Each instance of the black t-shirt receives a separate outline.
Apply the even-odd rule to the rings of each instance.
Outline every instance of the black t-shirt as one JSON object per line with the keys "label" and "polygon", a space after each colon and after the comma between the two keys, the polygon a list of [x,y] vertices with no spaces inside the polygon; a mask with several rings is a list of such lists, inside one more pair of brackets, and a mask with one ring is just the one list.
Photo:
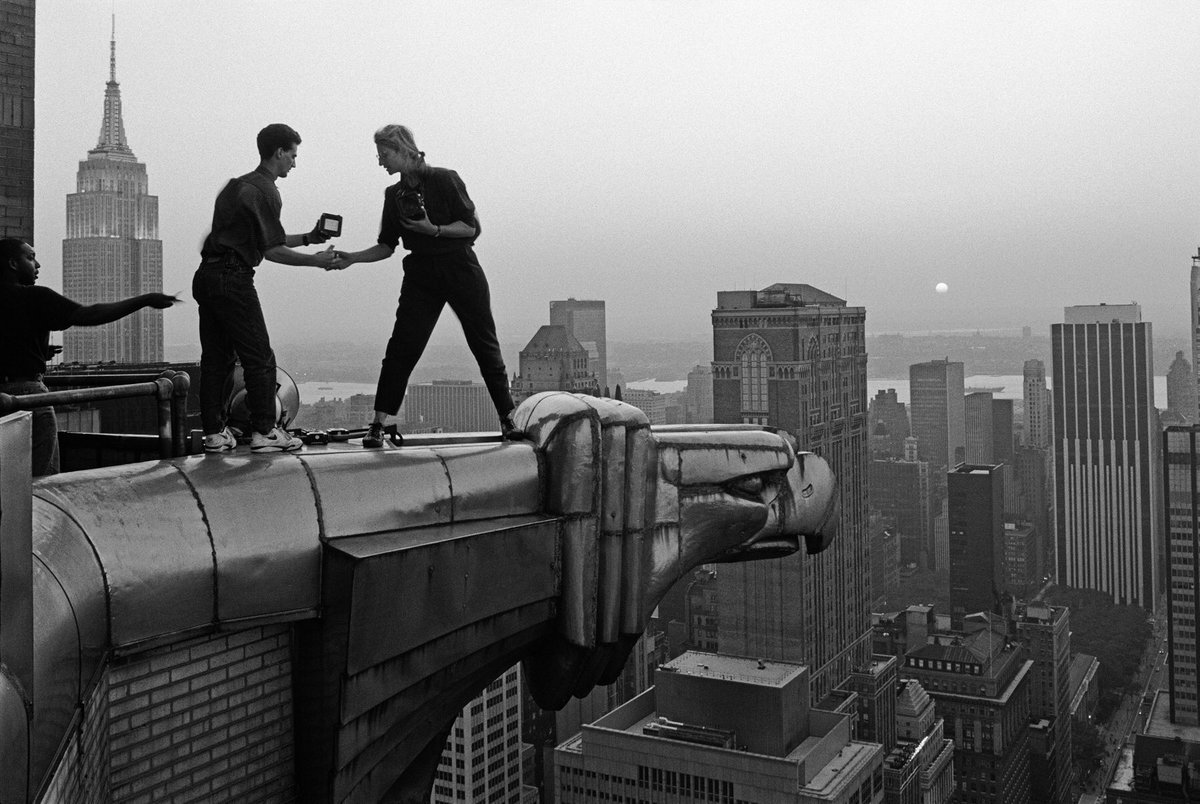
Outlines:
{"label": "black t-shirt", "polygon": [[219,194],[215,202],[211,232],[203,244],[201,252],[203,257],[223,257],[232,252],[248,267],[255,267],[261,263],[264,252],[275,246],[285,244],[286,236],[280,221],[282,202],[277,188],[270,176],[257,169],[236,179],[231,179]]}
{"label": "black t-shirt", "polygon": [[51,330],[63,330],[71,326],[70,316],[82,306],[47,287],[0,283],[0,376],[31,376],[44,373],[49,356],[49,334]]}
{"label": "black t-shirt", "polygon": [[444,168],[431,167],[421,177],[420,183],[415,189],[422,194],[427,215],[431,223],[444,226],[457,221],[466,222],[475,228],[475,234],[469,238],[446,236],[436,237],[411,230],[400,225],[399,193],[412,189],[403,186],[403,180],[387,188],[381,221],[380,232],[377,242],[395,249],[402,240],[405,249],[419,255],[431,255],[451,253],[473,244],[480,232],[480,226],[475,214],[475,206],[469,197],[464,183],[455,171]]}

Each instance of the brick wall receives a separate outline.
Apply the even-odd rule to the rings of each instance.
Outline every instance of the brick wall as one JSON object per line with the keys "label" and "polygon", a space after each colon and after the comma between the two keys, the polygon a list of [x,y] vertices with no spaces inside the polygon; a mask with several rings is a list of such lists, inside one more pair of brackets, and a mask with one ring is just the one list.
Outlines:
{"label": "brick wall", "polygon": [[293,763],[290,625],[277,625],[209,636],[137,656],[109,668],[109,710],[111,761],[110,782],[113,802],[284,802],[293,800]]}
{"label": "brick wall", "polygon": [[34,146],[34,27],[35,0],[0,0],[0,236],[16,236],[33,242]]}

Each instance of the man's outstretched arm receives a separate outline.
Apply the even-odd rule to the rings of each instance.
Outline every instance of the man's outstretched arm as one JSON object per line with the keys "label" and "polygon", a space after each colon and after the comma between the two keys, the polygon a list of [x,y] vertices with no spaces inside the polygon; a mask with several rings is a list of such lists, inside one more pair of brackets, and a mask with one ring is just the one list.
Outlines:
{"label": "man's outstretched arm", "polygon": [[152,307],[156,309],[166,309],[179,300],[174,296],[161,293],[149,293],[114,302],[81,306],[70,315],[70,325],[96,326],[114,322],[146,307]]}

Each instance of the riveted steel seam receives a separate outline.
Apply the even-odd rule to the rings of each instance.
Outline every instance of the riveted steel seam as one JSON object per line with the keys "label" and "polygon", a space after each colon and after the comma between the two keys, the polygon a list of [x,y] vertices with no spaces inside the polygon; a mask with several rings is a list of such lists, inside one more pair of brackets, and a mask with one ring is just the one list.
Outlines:
{"label": "riveted steel seam", "polygon": [[449,518],[450,523],[456,522],[456,496],[454,492],[454,482],[446,460],[441,452],[434,450],[434,454],[441,466],[445,475],[449,494],[449,503],[450,507]]}
{"label": "riveted steel seam", "polygon": [[195,500],[207,535],[212,559],[212,603],[213,607],[212,620],[213,624],[219,624],[220,620],[219,614],[220,610],[219,570],[214,538],[204,503],[196,487],[187,474],[183,472],[177,462],[171,465],[181,477]]}
{"label": "riveted steel seam", "polygon": [[76,682],[75,686],[77,703],[82,707],[82,687],[83,683],[82,670],[82,657],[83,651],[81,631],[73,600],[65,587],[53,570],[40,555],[34,552],[32,558],[40,564],[49,576],[53,578],[61,591],[70,611],[75,628],[76,642]]}
{"label": "riveted steel seam", "polygon": [[[311,467],[303,455],[297,455],[296,458],[300,463],[308,479],[313,498],[316,514],[318,530],[318,544],[324,544],[328,542],[324,508],[321,497],[320,491]],[[318,579],[325,579],[324,568],[325,550],[320,548],[317,552],[318,568]],[[318,598],[316,608],[319,617],[323,611],[323,597],[324,583],[319,581],[317,589]]]}
{"label": "riveted steel seam", "polygon": [[94,559],[103,580],[104,588],[105,612],[106,650],[110,649],[113,643],[112,624],[111,586],[106,568],[98,550],[88,531],[69,511],[58,505],[53,500],[38,496],[35,492],[35,497],[44,503],[60,511],[62,515],[77,526],[83,535],[92,551]]}

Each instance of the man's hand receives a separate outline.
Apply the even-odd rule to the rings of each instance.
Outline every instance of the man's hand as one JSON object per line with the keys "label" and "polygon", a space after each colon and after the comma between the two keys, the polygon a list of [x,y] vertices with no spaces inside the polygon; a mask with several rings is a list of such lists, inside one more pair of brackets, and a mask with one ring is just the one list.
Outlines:
{"label": "man's hand", "polygon": [[307,237],[310,244],[321,244],[330,239],[329,235],[323,233],[321,227],[321,219],[319,218],[313,229],[308,233]]}
{"label": "man's hand", "polygon": [[334,262],[338,253],[331,246],[326,249],[311,256],[314,261],[314,265],[325,270],[329,270],[334,269]]}
{"label": "man's hand", "polygon": [[160,293],[151,293],[146,295],[146,305],[156,309],[166,309],[181,301],[177,296]]}

